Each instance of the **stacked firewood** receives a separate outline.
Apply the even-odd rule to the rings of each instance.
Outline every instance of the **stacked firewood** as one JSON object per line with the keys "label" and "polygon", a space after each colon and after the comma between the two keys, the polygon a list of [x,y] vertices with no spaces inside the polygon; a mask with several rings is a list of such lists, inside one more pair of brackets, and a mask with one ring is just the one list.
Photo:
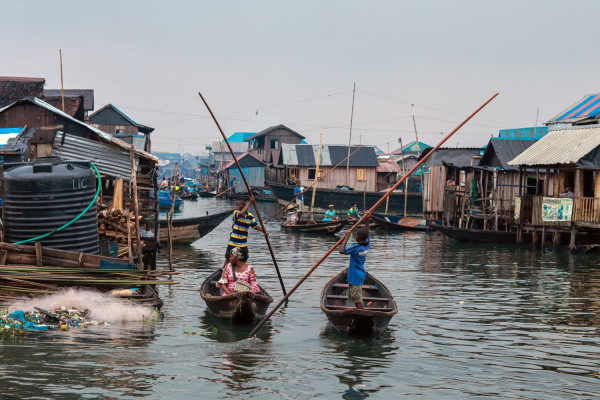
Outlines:
{"label": "stacked firewood", "polygon": [[136,230],[135,215],[133,211],[115,208],[107,208],[107,209],[100,211],[98,215],[99,233],[100,239],[105,238],[117,243],[126,245],[130,244],[135,245],[137,236]]}

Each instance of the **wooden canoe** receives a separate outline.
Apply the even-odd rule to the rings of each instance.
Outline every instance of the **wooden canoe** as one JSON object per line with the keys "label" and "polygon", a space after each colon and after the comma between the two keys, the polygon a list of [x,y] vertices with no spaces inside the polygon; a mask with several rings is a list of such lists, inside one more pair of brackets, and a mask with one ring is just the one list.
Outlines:
{"label": "wooden canoe", "polygon": [[417,218],[396,216],[381,214],[376,214],[371,214],[371,219],[378,227],[389,230],[400,231],[428,231],[432,229],[426,220]]}
{"label": "wooden canoe", "polygon": [[206,302],[207,308],[210,314],[219,318],[227,320],[234,323],[253,323],[255,320],[263,318],[267,311],[269,306],[273,299],[264,288],[259,285],[260,292],[256,293],[233,294],[225,296],[221,295],[221,289],[216,286],[216,282],[220,279],[222,273],[222,269],[218,269],[205,280],[201,286],[200,291],[201,298]]}
{"label": "wooden canoe", "polygon": [[449,237],[462,241],[474,242],[493,243],[516,243],[516,237],[517,233],[513,231],[494,231],[490,230],[486,231],[478,229],[470,229],[446,226],[435,224],[431,224],[432,228]]}
{"label": "wooden canoe", "polygon": [[[225,211],[200,217],[173,219],[172,230],[171,234],[173,243],[190,244],[203,237],[209,233],[225,219],[232,214],[233,210]],[[167,225],[167,220],[160,220],[160,240],[164,242],[168,240]]]}
{"label": "wooden canoe", "polygon": [[293,232],[302,232],[319,233],[334,234],[340,231],[345,225],[347,221],[345,220],[323,221],[313,221],[301,220],[294,224],[292,224],[285,222],[281,224],[282,229]]}
{"label": "wooden canoe", "polygon": [[321,308],[334,328],[342,333],[352,336],[366,337],[379,335],[386,330],[391,319],[399,310],[389,290],[378,280],[368,273],[364,282],[362,292],[364,309],[357,309],[353,303],[348,302],[348,286],[346,279],[348,270],[346,269],[327,282],[321,294]]}

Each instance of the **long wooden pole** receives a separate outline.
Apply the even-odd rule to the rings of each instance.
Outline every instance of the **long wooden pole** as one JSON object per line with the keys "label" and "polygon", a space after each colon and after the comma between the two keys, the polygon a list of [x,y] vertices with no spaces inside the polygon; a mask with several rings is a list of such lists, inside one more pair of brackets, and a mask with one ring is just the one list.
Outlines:
{"label": "long wooden pole", "polygon": [[178,184],[179,179],[178,174],[178,162],[176,162],[175,167],[170,196],[171,202],[169,213],[167,217],[168,240],[169,248],[169,269],[172,270],[172,226],[174,210],[175,202],[175,189]]}
{"label": "long wooden pole", "polygon": [[350,127],[349,134],[348,155],[347,163],[346,168],[346,186],[348,186],[349,182],[349,157],[351,149],[351,138],[352,134],[353,116],[354,108],[355,96],[356,82],[354,82],[353,93],[352,103],[351,114]]}
{"label": "long wooden pole", "polygon": [[273,261],[284,296],[287,294],[278,266],[273,250],[260,213],[250,187],[243,172],[242,168],[225,134],[208,104],[200,92],[199,95],[212,117],[222,136],[229,150],[232,155],[238,169],[246,187],[251,201],[254,207],[261,226],[263,230],[265,239]]}
{"label": "long wooden pole", "polygon": [[326,172],[323,176],[317,179],[317,181],[312,184],[305,189],[300,193],[296,194],[289,202],[278,210],[278,211],[264,222],[267,223],[282,212],[300,196],[307,192],[317,183],[323,180],[332,172],[343,163],[350,157],[356,153],[363,146],[359,146],[358,148],[354,150],[351,154],[342,160],[331,169]]}
{"label": "long wooden pole", "polygon": [[61,85],[61,94],[62,104],[62,108],[63,114],[65,111],[64,94],[63,77],[62,58],[62,50],[60,49],[59,48],[60,65]]}
{"label": "long wooden pole", "polygon": [[[403,217],[406,218],[407,216],[407,208],[408,188],[408,184],[409,182],[407,181],[404,186],[404,210]],[[401,138],[400,136],[399,140],[401,148],[402,166],[402,170],[404,175],[406,175],[406,171],[405,164],[403,147]]]}
{"label": "long wooden pole", "polygon": [[317,187],[319,173],[320,161],[321,157],[322,135],[322,127],[321,129],[320,138],[317,158],[316,165],[315,178],[313,184],[313,189],[311,201],[311,210],[310,221],[314,221],[313,213]]}
{"label": "long wooden pole", "polygon": [[[420,146],[418,137],[418,133],[416,123],[414,112],[414,104],[411,104],[411,111],[414,129],[415,133],[417,149],[417,158],[421,157],[420,156]],[[420,171],[421,175],[420,178],[421,184],[422,202],[424,203],[425,196],[423,195],[424,185],[424,184],[423,170],[421,166]]]}
{"label": "long wooden pole", "polygon": [[[494,99],[500,93],[496,93],[470,115],[453,130],[449,133],[420,161],[400,180],[392,187],[361,217],[357,223],[350,227],[349,232],[353,232],[366,218],[370,217],[371,213],[378,208],[385,199],[390,196],[397,187],[404,182],[407,178],[411,174],[455,133],[482,109]],[[266,322],[279,308],[312,273],[342,242],[344,238],[342,237],[325,253],[282,299],[259,323],[250,333],[248,337],[253,337]]]}

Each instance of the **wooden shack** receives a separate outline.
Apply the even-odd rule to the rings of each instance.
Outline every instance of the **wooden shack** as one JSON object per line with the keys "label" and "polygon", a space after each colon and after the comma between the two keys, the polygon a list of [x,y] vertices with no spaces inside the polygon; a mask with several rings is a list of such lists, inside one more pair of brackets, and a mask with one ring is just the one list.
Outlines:
{"label": "wooden shack", "polygon": [[562,129],[551,131],[545,136],[514,159],[508,164],[518,167],[520,171],[518,181],[519,187],[515,210],[515,218],[518,225],[519,239],[523,241],[523,234],[532,233],[535,239],[545,243],[547,234],[553,234],[553,244],[558,247],[565,236],[569,237],[568,245],[572,251],[579,245],[600,243],[597,236],[600,228],[600,126]]}
{"label": "wooden shack", "polygon": [[[319,182],[319,188],[327,188],[334,189],[338,186],[348,186],[357,191],[377,191],[377,169],[379,165],[373,146],[362,146],[359,150],[357,145],[350,148],[351,157],[347,168],[345,159],[348,155],[348,146],[340,145],[321,145],[321,158],[319,168],[319,177],[326,177]],[[286,176],[294,176],[302,182],[312,182],[316,177],[316,167],[320,145],[303,145],[283,144],[279,164],[284,165]],[[338,163],[340,165],[334,171],[330,172]]]}
{"label": "wooden shack", "polygon": [[[265,184],[264,177],[265,163],[248,153],[245,153],[237,158],[247,182],[253,188],[264,188]],[[247,188],[246,188],[239,170],[236,163],[232,160],[224,167],[228,172],[228,182],[232,180],[235,175],[237,184],[235,189],[236,193],[243,193],[247,192]]]}
{"label": "wooden shack", "polygon": [[92,114],[88,118],[88,123],[92,126],[97,128],[102,131],[109,133],[127,143],[134,145],[136,149],[142,150],[147,152],[151,152],[150,141],[150,133],[155,129],[148,126],[143,125],[136,122],[112,104],[108,104],[103,107]]}
{"label": "wooden shack", "polygon": [[277,162],[280,158],[282,146],[284,144],[301,144],[305,137],[296,132],[284,125],[276,125],[268,128],[244,140],[249,143],[249,153],[270,167],[265,169],[265,180],[282,183],[285,181],[284,167]]}
{"label": "wooden shack", "polygon": [[[464,168],[476,165],[479,161],[481,152],[481,148],[440,148],[426,160],[423,166],[424,173],[423,180],[423,205],[424,217],[430,219],[439,220],[443,218],[445,223],[450,218],[450,214],[454,214],[455,207],[457,203],[456,197],[464,196],[467,178]],[[432,149],[425,149],[421,155],[419,160],[429,153]],[[459,205],[462,200],[458,200]]]}

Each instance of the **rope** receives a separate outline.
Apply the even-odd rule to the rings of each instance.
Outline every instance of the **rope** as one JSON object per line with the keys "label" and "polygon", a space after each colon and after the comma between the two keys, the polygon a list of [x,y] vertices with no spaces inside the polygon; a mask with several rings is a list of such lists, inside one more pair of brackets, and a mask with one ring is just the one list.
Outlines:
{"label": "rope", "polygon": [[13,243],[16,244],[22,244],[30,242],[39,240],[49,236],[54,233],[58,232],[66,228],[75,222],[83,216],[92,206],[96,201],[99,195],[101,188],[101,179],[100,172],[94,164],[90,162],[90,164],[94,169],[97,175],[98,180],[96,193],[94,197],[90,203],[82,212],[69,222],[54,230],[45,234],[32,238]]}

